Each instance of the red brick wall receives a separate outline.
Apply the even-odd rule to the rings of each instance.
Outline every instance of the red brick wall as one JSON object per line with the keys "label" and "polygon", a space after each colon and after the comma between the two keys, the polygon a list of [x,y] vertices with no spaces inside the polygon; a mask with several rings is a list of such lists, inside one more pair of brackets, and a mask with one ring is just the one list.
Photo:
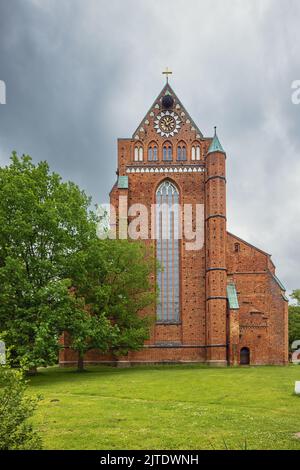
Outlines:
{"label": "red brick wall", "polygon": [[[238,293],[239,303],[239,350],[247,346],[250,350],[250,358],[251,364],[284,364],[288,362],[287,313],[288,304],[283,297],[283,291],[273,277],[274,266],[270,260],[269,255],[261,251],[232,235],[228,233],[227,244],[227,256],[228,278],[234,281]],[[235,243],[240,243],[240,252],[235,253]]]}
{"label": "red brick wall", "polygon": [[[154,121],[161,108],[161,94],[131,138],[118,140],[118,175],[128,176],[129,189],[119,189],[115,183],[110,195],[112,203],[118,211],[119,195],[127,196],[129,206],[135,203],[144,203],[149,209],[155,202],[156,189],[165,178],[172,180],[179,190],[181,204],[205,204],[205,245],[200,251],[186,251],[184,238],[180,243],[180,323],[175,325],[155,324],[152,329],[150,339],[141,351],[129,353],[122,361],[133,363],[148,362],[197,362],[226,363],[227,358],[232,365],[239,360],[239,352],[242,347],[250,347],[251,364],[283,364],[287,362],[287,304],[283,298],[281,288],[271,275],[275,273],[275,266],[267,254],[226,231],[226,159],[222,152],[207,154],[211,139],[203,137],[175,95],[175,110],[182,120],[180,132],[174,137],[166,139],[158,135],[154,127]],[[239,311],[228,311],[226,296],[226,282],[235,282],[240,305]],[[164,170],[168,167],[185,169],[203,165],[203,172],[132,172],[128,170],[153,167]],[[166,140],[173,144],[173,162],[162,162],[162,148]],[[115,361],[114,356],[102,356],[93,351],[86,355],[86,362]],[[158,162],[147,162],[147,146],[154,141],[158,148]],[[76,355],[68,348],[60,353],[60,364],[67,365],[76,360]],[[178,163],[176,152],[178,141],[186,144],[187,161]],[[143,147],[144,157],[142,162],[134,162],[134,148],[137,143]],[[192,145],[196,143],[201,147],[201,161],[191,160]],[[229,339],[228,351],[224,346]],[[147,243],[155,244],[153,240]]]}

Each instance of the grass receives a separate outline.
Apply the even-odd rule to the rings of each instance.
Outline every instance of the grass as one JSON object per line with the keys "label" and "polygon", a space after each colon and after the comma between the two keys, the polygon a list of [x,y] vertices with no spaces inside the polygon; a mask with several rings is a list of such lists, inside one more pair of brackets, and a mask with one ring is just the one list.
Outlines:
{"label": "grass", "polygon": [[235,449],[243,449],[246,441],[247,449],[300,449],[300,440],[294,436],[300,432],[300,397],[294,395],[294,382],[300,379],[300,366],[278,367],[261,367],[213,369],[202,366],[180,366],[137,367],[126,369],[107,367],[90,367],[86,373],[78,373],[71,369],[50,368],[41,370],[39,375],[30,379],[29,393],[42,395],[34,420],[41,433],[45,449]]}

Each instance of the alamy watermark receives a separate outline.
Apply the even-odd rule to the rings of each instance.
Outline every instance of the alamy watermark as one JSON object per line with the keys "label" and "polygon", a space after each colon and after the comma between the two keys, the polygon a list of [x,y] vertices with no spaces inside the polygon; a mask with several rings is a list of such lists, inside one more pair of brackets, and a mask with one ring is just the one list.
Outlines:
{"label": "alamy watermark", "polygon": [[0,80],[0,105],[2,104],[6,104],[6,85],[4,81],[2,80]]}
{"label": "alamy watermark", "polygon": [[173,203],[151,204],[150,207],[140,203],[133,204],[128,207],[128,200],[126,196],[119,196],[117,208],[111,204],[104,204],[98,207],[97,213],[99,222],[97,233],[99,238],[143,240],[184,240],[184,246],[186,251],[201,250],[204,245],[204,204],[183,204]]}
{"label": "alamy watermark", "polygon": [[294,80],[291,85],[292,90],[295,90],[292,92],[291,99],[292,103],[296,105],[299,105],[300,103],[300,80]]}

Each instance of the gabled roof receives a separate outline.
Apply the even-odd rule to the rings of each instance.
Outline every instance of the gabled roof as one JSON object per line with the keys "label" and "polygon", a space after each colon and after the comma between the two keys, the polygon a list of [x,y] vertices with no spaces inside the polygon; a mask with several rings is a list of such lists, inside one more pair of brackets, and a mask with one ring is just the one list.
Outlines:
{"label": "gabled roof", "polygon": [[172,88],[169,83],[166,83],[156,99],[133,134],[133,139],[139,132],[140,128],[143,128],[145,120],[147,120],[149,113],[157,111],[160,107],[160,102],[163,96],[170,94],[174,99],[175,103],[179,105],[181,109],[181,113],[182,112],[186,113],[184,119],[188,119],[193,127],[194,127],[196,131],[199,135],[202,140],[203,135],[189,114],[184,106],[181,102]]}

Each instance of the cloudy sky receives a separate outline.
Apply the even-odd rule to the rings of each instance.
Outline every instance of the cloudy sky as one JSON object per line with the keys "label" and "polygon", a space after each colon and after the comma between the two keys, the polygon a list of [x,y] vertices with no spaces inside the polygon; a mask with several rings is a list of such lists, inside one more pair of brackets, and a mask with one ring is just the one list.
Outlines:
{"label": "cloudy sky", "polygon": [[289,291],[300,287],[300,107],[291,102],[291,83],[300,78],[300,4],[299,0],[90,0],[0,0],[0,79],[5,81],[7,89],[7,105],[0,105],[0,165],[7,164],[12,150],[30,154],[35,161],[47,159],[52,169],[78,184],[99,203],[107,201],[109,191],[115,180],[116,160],[116,138],[130,137],[164,84],[161,72],[168,65],[173,71],[171,85],[204,134],[209,137],[217,124],[219,137],[227,152],[228,190],[228,229],[272,254],[279,275]]}

